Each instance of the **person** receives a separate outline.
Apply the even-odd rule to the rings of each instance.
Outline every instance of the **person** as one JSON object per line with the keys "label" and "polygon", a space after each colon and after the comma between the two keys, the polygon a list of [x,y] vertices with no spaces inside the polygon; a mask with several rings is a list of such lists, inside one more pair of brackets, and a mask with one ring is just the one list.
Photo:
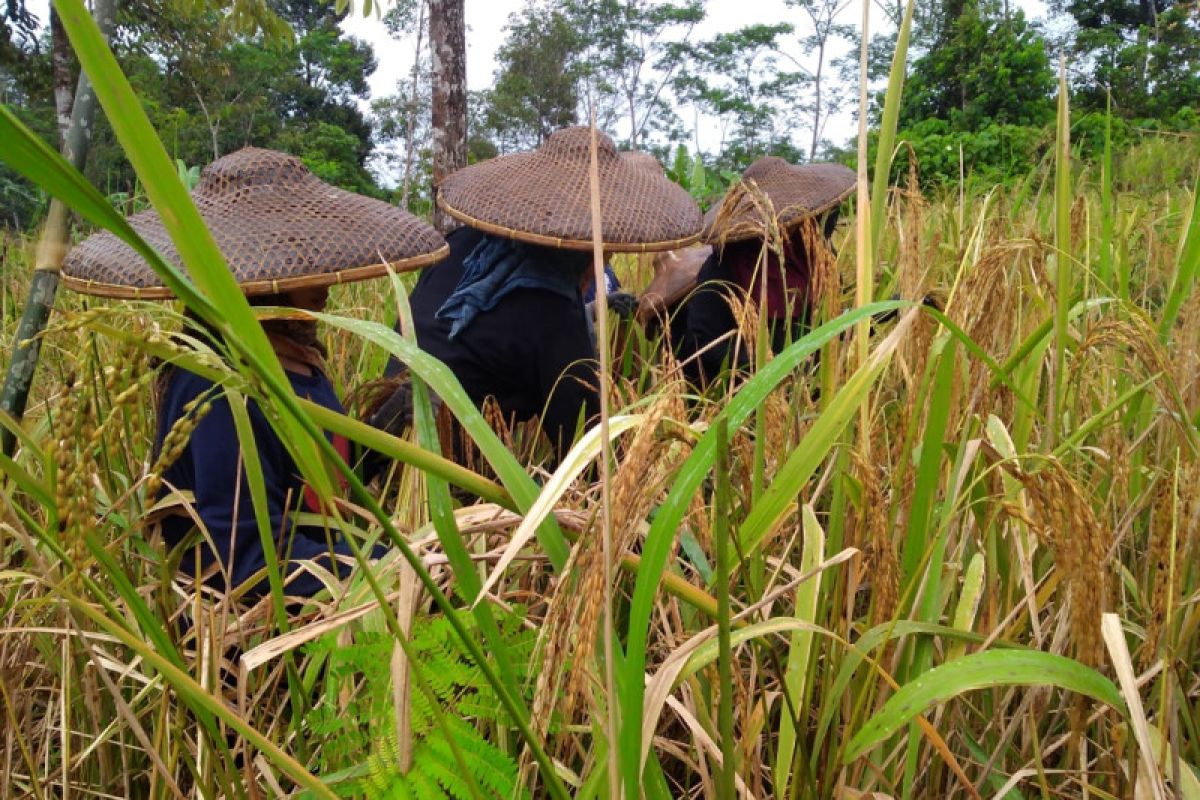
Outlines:
{"label": "person", "polygon": [[[744,367],[748,361],[748,346],[740,338],[734,300],[752,304],[766,323],[771,351],[778,352],[803,334],[814,306],[812,261],[817,247],[829,247],[838,207],[854,188],[855,172],[836,163],[795,166],[778,157],[765,157],[752,164],[722,202],[707,213],[704,238],[713,248],[697,274],[697,288],[683,304],[682,335],[676,347],[688,378],[694,384],[704,389],[727,367]],[[775,215],[783,259],[766,242],[770,221],[763,218],[768,214]],[[817,219],[822,233],[815,237],[807,234],[802,222]],[[765,308],[759,305],[765,295]]]}
{"label": "person", "polygon": [[[162,520],[162,536],[171,550],[195,542],[194,550],[184,550],[179,570],[215,589],[253,599],[267,592],[267,559],[278,560],[288,596],[311,597],[325,586],[317,572],[304,568],[309,561],[340,578],[349,574],[353,551],[340,534],[326,526],[293,523],[293,511],[324,513],[320,500],[304,481],[290,451],[257,403],[250,399],[246,410],[265,489],[266,508],[257,508],[246,475],[248,468],[229,399],[209,379],[169,363],[156,378],[157,418],[154,453],[178,446],[171,432],[191,428],[189,436],[162,471],[159,498],[191,494],[189,506]],[[331,284],[383,275],[387,269],[414,269],[442,258],[447,252],[444,239],[428,224],[387,204],[336,189],[316,179],[295,156],[248,147],[217,160],[206,169],[193,197],[227,262],[253,306],[287,306],[304,311],[323,311]],[[70,288],[107,296],[170,297],[148,265],[110,233],[99,233],[75,248],[64,262],[64,281]],[[332,384],[314,319],[289,317],[262,321],[264,330],[295,394],[341,414],[345,412]],[[151,210],[129,218],[133,228],[167,257],[179,261],[158,215]],[[216,345],[221,337],[189,314],[190,338]],[[260,511],[272,531],[274,554],[265,550],[257,519]],[[351,452],[344,438],[329,436],[337,452],[348,461]],[[378,558],[387,551],[378,547],[370,555]]]}
{"label": "person", "polygon": [[[467,167],[447,177],[438,188],[437,200],[442,209],[465,224],[447,236],[451,254],[445,261],[422,274],[410,298],[417,344],[447,365],[477,406],[492,398],[509,423],[538,419],[558,458],[567,451],[579,424],[598,414],[599,399],[594,346],[583,297],[593,272],[591,212],[588,181],[590,130],[584,126],[558,130],[536,151],[503,156]],[[662,175],[637,167],[619,155],[609,136],[597,133],[603,247],[606,252],[650,252],[688,244],[700,234],[701,213],[686,192]],[[387,374],[396,375],[403,367],[393,360]]]}

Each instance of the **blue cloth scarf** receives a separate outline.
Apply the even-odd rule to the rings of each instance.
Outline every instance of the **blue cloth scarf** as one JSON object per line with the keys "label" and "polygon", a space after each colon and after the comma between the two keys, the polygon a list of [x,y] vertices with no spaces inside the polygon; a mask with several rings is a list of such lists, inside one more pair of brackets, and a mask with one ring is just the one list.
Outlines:
{"label": "blue cloth scarf", "polygon": [[578,254],[529,245],[498,236],[486,235],[463,261],[463,275],[457,286],[435,314],[435,318],[452,323],[448,337],[453,339],[471,324],[479,313],[491,310],[508,294],[517,289],[529,288],[550,291],[569,299],[580,299]]}

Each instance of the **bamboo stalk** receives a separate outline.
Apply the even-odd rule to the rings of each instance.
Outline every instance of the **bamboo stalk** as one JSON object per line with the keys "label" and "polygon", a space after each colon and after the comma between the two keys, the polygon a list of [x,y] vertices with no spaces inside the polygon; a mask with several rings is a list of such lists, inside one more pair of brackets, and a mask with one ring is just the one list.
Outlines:
{"label": "bamboo stalk", "polygon": [[[51,201],[35,257],[35,266],[27,298],[14,339],[15,345],[0,394],[0,409],[19,423],[24,414],[40,354],[41,333],[45,330],[56,296],[61,265],[69,243],[69,211],[64,203],[56,198]],[[98,101],[86,73],[81,71],[76,91],[69,124],[62,147],[63,156],[79,171],[84,167],[92,138]],[[106,41],[110,40],[115,24],[116,0],[95,0],[93,14]],[[0,448],[6,456],[11,456],[16,447],[16,434],[6,427],[0,430]]]}

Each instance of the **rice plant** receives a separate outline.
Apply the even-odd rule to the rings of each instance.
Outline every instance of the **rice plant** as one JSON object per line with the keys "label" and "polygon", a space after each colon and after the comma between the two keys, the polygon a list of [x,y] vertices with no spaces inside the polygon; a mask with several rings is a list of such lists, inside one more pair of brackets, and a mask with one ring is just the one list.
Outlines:
{"label": "rice plant", "polygon": [[[1156,171],[1163,145],[1155,139],[1095,167],[1072,157],[1070,108],[1060,104],[1057,148],[1021,185],[927,197],[918,190],[918,163],[897,187],[876,179],[867,227],[853,215],[838,232],[830,303],[809,333],[781,352],[756,351],[749,372],[725,374],[702,396],[687,386],[665,343],[614,329],[607,437],[590,431],[551,474],[532,449],[477,410],[443,367],[390,329],[388,316],[405,311],[404,281],[340,287],[322,321],[337,385],[349,391],[375,378],[391,354],[441,397],[479,450],[475,470],[447,461],[428,399],[418,390],[416,429],[400,440],[299,402],[278,379],[278,367],[150,127],[129,109],[137,100],[76,3],[64,2],[64,24],[156,207],[172,210],[192,285],[149,252],[187,306],[221,331],[227,351],[213,358],[179,342],[180,307],[62,299],[44,339],[44,360],[15,458],[0,458],[0,709],[4,796],[241,797],[541,797],[1200,797],[1200,582],[1199,299],[1193,287],[1200,262],[1200,144],[1173,145],[1178,170]],[[151,387],[162,360],[207,371],[272,411],[314,487],[333,492],[319,429],[334,429],[397,459],[385,484],[358,486],[340,525],[362,543],[386,539],[398,552],[289,614],[270,595],[255,604],[193,591],[158,537]],[[123,231],[120,216],[70,168],[5,115],[2,134],[20,168],[94,224]],[[33,243],[3,242],[6,305],[21,295]],[[609,438],[612,464],[604,487],[593,468]],[[763,324],[748,306],[742,313],[748,348]],[[4,311],[2,342],[11,351],[16,315]],[[865,261],[876,289],[859,295]]]}

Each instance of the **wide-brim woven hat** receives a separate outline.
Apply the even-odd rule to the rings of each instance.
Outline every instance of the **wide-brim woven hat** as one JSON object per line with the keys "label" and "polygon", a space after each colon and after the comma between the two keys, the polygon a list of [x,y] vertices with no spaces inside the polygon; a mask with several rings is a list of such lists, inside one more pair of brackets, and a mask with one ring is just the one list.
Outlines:
{"label": "wide-brim woven hat", "polygon": [[[589,180],[590,128],[573,127],[555,131],[537,151],[502,156],[463,168],[444,179],[438,188],[438,204],[449,214],[476,229],[539,245],[576,250],[591,250],[593,230]],[[672,249],[693,243],[701,231],[702,215],[690,195],[661,172],[620,154],[608,136],[597,133],[597,151],[602,238],[605,249],[612,252],[645,252]]]}
{"label": "wide-brim woven hat", "polygon": [[[437,262],[449,253],[445,240],[432,226],[409,213],[384,202],[336,188],[316,178],[297,157],[270,150],[249,147],[216,160],[205,169],[192,197],[239,284],[248,295],[276,293],[368,279],[385,274],[388,269],[407,271]],[[63,282],[75,291],[109,297],[143,299],[166,299],[172,294],[142,257],[112,233],[101,231],[68,252],[63,265]],[[150,210],[129,217],[130,225],[168,261],[182,268],[180,257],[157,212]]]}
{"label": "wide-brim woven hat", "polygon": [[764,216],[767,210],[755,194],[754,187],[769,200],[779,227],[785,229],[826,212],[840,204],[854,191],[857,173],[844,165],[829,163],[794,165],[779,157],[769,156],[756,161],[743,173],[741,182],[732,187],[722,202],[715,205],[705,214],[703,239],[707,242],[733,242],[763,237],[770,226]]}

